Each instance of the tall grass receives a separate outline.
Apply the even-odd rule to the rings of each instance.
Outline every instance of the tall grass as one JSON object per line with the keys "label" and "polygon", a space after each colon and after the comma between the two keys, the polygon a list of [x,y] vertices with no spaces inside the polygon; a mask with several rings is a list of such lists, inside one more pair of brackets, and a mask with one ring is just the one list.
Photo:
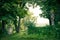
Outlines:
{"label": "tall grass", "polygon": [[1,40],[60,40],[59,36],[60,38],[60,25],[54,25],[56,26],[52,26],[40,27],[32,27],[34,28],[30,27],[33,29],[29,29],[28,33],[29,31],[29,34],[25,35],[26,34],[22,35],[19,33],[17,34],[7,35],[1,38]]}

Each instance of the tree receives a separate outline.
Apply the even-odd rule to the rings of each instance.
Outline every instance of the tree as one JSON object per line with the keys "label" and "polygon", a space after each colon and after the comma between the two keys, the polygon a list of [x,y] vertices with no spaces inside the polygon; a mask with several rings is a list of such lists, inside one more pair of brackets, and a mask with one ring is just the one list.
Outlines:
{"label": "tree", "polygon": [[[0,4],[1,8],[0,8],[0,20],[2,20],[2,24],[4,24],[4,25],[2,26],[2,30],[4,31],[5,27],[4,25],[5,25],[5,22],[7,22],[7,19],[10,19],[15,22],[15,27],[16,27],[16,29],[20,27],[17,27],[17,24],[16,23],[17,22],[17,16],[19,16],[19,18],[23,18],[25,16],[25,14],[27,14],[26,11],[24,8],[25,3],[23,3],[24,5],[22,5],[22,7],[20,6],[22,3],[21,3],[22,1],[19,3],[19,0],[14,0],[12,1],[12,0],[9,0],[9,1],[8,0],[1,0],[1,2],[0,2],[1,4]],[[19,19],[19,21],[21,20]],[[20,22],[18,24],[21,25],[19,24]],[[7,17],[7,16],[9,16]],[[18,31],[16,30],[16,31]],[[19,7],[18,6],[19,6]],[[24,12],[25,11],[25,12]],[[16,22],[15,21],[16,21]]]}
{"label": "tree", "polygon": [[57,18],[58,16],[54,14],[58,14],[56,12],[58,11],[55,9],[59,8],[57,6],[59,5],[59,1],[58,3],[59,0],[52,0],[54,1],[50,0],[45,0],[47,1],[41,1],[41,5],[42,5],[41,9],[43,10],[43,14],[42,15],[48,18],[50,23],[50,25],[54,25],[56,20],[56,16]]}

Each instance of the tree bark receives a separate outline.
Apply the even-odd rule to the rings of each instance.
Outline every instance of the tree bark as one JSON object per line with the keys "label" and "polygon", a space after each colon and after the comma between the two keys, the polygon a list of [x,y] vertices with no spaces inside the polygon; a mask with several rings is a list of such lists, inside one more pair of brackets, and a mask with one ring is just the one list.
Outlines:
{"label": "tree bark", "polygon": [[54,17],[55,19],[54,14],[54,10],[51,10],[50,12],[49,21],[50,25],[55,25],[55,24]]}
{"label": "tree bark", "polygon": [[51,18],[49,18],[49,24],[52,25],[51,20]]}
{"label": "tree bark", "polygon": [[54,25],[54,10],[52,8],[51,13],[51,25]]}
{"label": "tree bark", "polygon": [[17,33],[19,33],[20,29],[20,16],[18,22]]}
{"label": "tree bark", "polygon": [[19,33],[20,29],[20,17],[18,18],[18,22],[16,18],[14,21],[14,22],[16,33]]}
{"label": "tree bark", "polygon": [[2,31],[3,33],[6,32],[5,26],[5,22],[6,21],[2,20]]}

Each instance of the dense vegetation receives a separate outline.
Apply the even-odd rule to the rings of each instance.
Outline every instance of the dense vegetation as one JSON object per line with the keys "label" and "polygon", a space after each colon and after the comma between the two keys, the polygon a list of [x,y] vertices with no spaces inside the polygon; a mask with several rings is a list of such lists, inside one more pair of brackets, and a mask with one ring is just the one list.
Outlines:
{"label": "dense vegetation", "polygon": [[[2,40],[6,40],[4,39],[9,40],[21,40],[19,39],[24,40],[60,40],[59,36],[60,38],[60,26],[59,28],[60,25],[56,25],[55,27],[53,26],[49,26],[41,28],[42,27],[38,28],[29,29],[32,31],[28,31],[31,33],[30,34],[26,34],[27,33],[22,32],[23,35],[22,36],[21,33],[10,35],[6,35],[0,39]],[[23,33],[24,33],[24,34],[23,34]]]}
{"label": "dense vegetation", "polygon": [[[21,39],[21,40],[60,40],[59,36],[60,37],[60,1],[59,0],[46,0],[44,1],[44,0],[38,0],[38,1],[37,0],[0,0],[0,38],[1,40],[20,40]],[[34,8],[35,6],[34,5],[35,5],[35,3],[38,4],[36,6],[38,5],[41,6],[41,9],[43,12],[42,14],[39,15],[49,19],[49,23],[51,24],[49,26],[46,26],[46,27],[36,27],[35,23],[34,23],[34,20],[33,21],[30,21],[31,17],[27,12],[29,9],[26,7],[26,3],[29,3],[32,4],[33,7]],[[21,31],[22,30],[21,25],[24,25],[22,27],[24,26],[25,28],[27,27],[28,29],[27,30]],[[23,22],[21,23],[21,19],[23,19]],[[27,18],[25,18],[27,16]],[[26,9],[28,9],[26,10]],[[24,18],[25,18],[25,19]],[[32,18],[33,19],[33,18]],[[26,19],[26,20],[25,20]]]}

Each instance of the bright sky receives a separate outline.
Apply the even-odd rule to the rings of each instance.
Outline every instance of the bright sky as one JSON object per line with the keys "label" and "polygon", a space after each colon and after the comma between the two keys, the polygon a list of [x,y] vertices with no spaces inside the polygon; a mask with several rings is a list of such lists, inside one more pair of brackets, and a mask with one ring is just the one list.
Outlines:
{"label": "bright sky", "polygon": [[35,17],[36,16],[39,16],[40,13],[42,13],[40,9],[39,11],[40,7],[38,6],[34,8],[33,7],[29,7],[29,11],[33,13]]}
{"label": "bright sky", "polygon": [[37,17],[36,22],[37,27],[38,26],[42,26],[49,25],[49,20],[46,18],[40,17],[39,14],[42,14],[42,11],[41,11],[39,6],[37,6],[33,8],[34,7],[30,4],[32,6],[28,7],[30,12],[33,13],[33,16]]}

